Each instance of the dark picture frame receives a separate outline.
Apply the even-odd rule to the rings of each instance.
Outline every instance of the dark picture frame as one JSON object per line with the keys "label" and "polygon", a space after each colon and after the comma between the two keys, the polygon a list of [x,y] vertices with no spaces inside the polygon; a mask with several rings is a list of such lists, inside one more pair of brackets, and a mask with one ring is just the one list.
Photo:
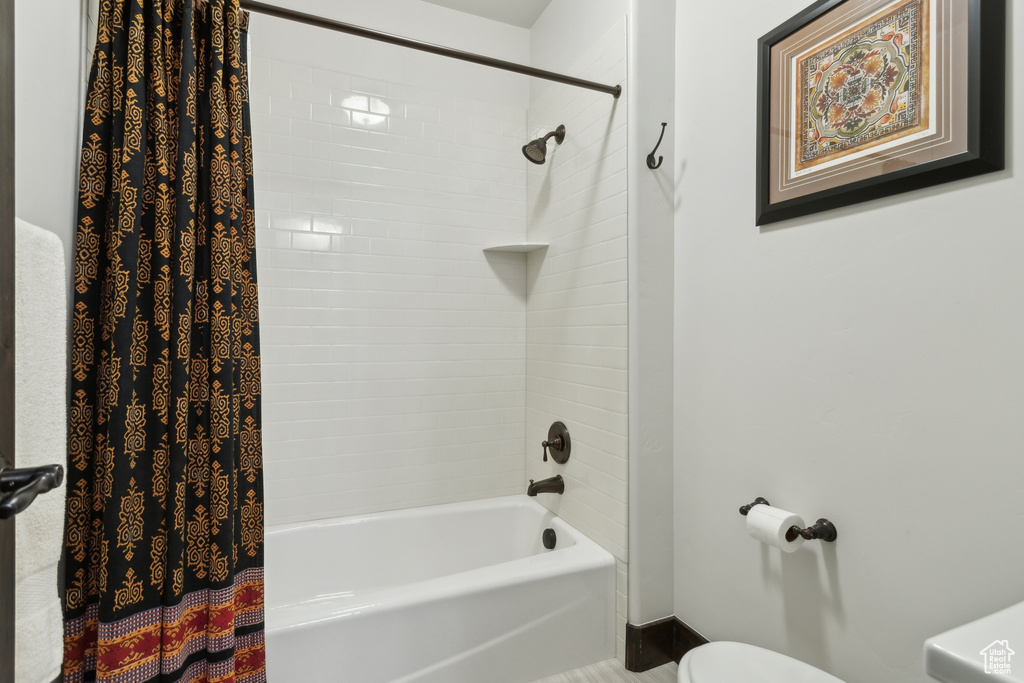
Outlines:
{"label": "dark picture frame", "polygon": [[[758,40],[756,225],[768,224],[1003,169],[1005,164],[1005,72],[1006,8],[1003,0],[819,0]],[[875,75],[888,68],[886,78],[874,78],[874,117],[861,115],[868,105],[853,105],[836,83],[853,82],[853,74],[867,83],[862,67],[870,56]],[[860,106],[853,115],[843,108]]]}

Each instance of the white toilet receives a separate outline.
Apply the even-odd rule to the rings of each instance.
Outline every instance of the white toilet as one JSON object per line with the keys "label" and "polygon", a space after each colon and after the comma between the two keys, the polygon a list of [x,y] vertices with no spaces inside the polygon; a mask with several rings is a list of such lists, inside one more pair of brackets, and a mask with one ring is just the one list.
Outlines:
{"label": "white toilet", "polygon": [[724,641],[718,641],[705,644],[688,651],[679,663],[678,683],[842,683],[840,679],[807,664],[770,650],[747,644]]}

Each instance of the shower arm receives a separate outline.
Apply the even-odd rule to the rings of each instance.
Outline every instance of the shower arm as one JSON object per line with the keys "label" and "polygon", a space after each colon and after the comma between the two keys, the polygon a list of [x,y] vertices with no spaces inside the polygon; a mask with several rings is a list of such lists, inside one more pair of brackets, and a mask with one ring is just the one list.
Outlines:
{"label": "shower arm", "polygon": [[621,95],[621,85],[610,86],[495,58],[410,39],[338,21],[279,7],[254,0],[239,0],[242,9],[296,22],[362,37],[495,68],[610,94],[616,99]]}

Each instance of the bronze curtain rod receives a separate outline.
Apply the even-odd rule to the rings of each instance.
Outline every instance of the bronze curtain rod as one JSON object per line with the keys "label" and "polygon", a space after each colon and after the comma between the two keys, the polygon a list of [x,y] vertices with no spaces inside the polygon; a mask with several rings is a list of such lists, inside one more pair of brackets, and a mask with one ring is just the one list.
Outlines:
{"label": "bronze curtain rod", "polygon": [[621,85],[610,86],[565,75],[494,58],[414,40],[358,26],[278,7],[254,0],[239,0],[242,9],[296,22],[418,50],[561,83],[606,93],[618,98],[621,93]]}

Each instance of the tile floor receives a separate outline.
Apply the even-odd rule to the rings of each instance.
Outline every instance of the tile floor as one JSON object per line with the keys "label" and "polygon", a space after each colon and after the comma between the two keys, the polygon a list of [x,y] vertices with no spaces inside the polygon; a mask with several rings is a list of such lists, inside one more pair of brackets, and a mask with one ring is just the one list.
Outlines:
{"label": "tile floor", "polygon": [[615,659],[611,659],[568,672],[548,677],[534,683],[677,683],[677,664],[670,663],[643,673],[635,673],[627,671],[621,662]]}

